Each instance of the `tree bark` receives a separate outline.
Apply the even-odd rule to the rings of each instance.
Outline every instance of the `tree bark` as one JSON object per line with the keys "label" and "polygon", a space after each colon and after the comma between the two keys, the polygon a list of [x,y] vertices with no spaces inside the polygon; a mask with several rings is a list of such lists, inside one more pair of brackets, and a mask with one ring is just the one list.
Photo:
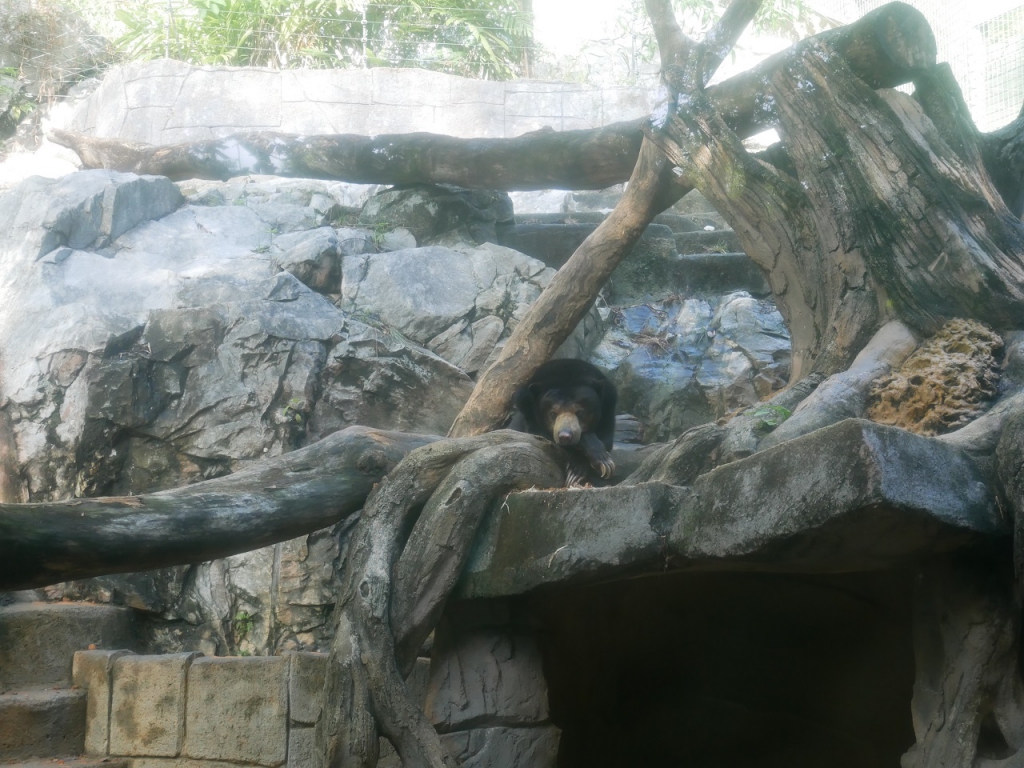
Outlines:
{"label": "tree bark", "polygon": [[880,96],[823,43],[800,44],[769,81],[794,177],[749,155],[704,93],[692,94],[667,123],[664,134],[649,133],[735,229],[748,255],[768,272],[770,284],[793,337],[793,382],[814,370],[829,375],[845,369],[870,338],[887,320],[900,319],[916,332],[930,334],[951,317],[971,317],[999,328],[1020,327],[1024,318],[1024,226],[1007,208],[985,172],[976,138],[947,69],[940,67],[918,71],[923,106],[894,91]]}
{"label": "tree bark", "polygon": [[[641,147],[643,118],[589,130],[559,132],[543,130],[508,139],[462,139],[425,133],[368,137],[349,134],[307,137],[270,133],[239,134],[225,138],[164,147],[53,131],[53,140],[78,152],[85,167],[161,175],[177,180],[188,178],[222,179],[255,173],[385,184],[448,183],[471,188],[500,189],[598,189],[627,180],[636,164]],[[934,39],[922,14],[904,3],[892,3],[869,13],[855,23],[814,37],[827,42],[861,79],[877,89],[906,83],[920,67],[934,61]],[[765,84],[787,60],[782,53],[706,91],[729,126],[741,139],[773,126],[776,120],[773,104],[764,97]],[[714,56],[722,56],[728,37],[714,39]],[[729,29],[743,19],[727,19]]]}
{"label": "tree bark", "polygon": [[332,525],[359,510],[373,486],[410,451],[440,438],[351,427],[303,449],[256,464],[231,475],[164,492],[128,497],[85,499],[39,504],[0,504],[0,591],[34,588],[66,580],[206,561],[248,551]]}

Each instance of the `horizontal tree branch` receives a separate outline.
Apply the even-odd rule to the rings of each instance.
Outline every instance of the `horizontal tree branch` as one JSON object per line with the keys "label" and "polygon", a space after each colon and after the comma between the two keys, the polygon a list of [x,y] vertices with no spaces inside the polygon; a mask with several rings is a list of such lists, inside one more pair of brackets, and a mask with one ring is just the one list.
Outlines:
{"label": "horizontal tree branch", "polygon": [[[266,133],[239,134],[224,138],[160,147],[118,140],[89,137],[58,130],[52,131],[53,140],[78,152],[86,168],[100,168],[166,176],[175,180],[190,178],[222,179],[255,173],[304,178],[326,178],[361,183],[401,184],[418,183],[448,183],[470,188],[521,190],[556,188],[597,189],[628,180],[637,160],[643,137],[644,118],[587,130],[557,132],[546,129],[507,139],[463,139],[428,133],[369,136],[347,134],[312,136]],[[891,3],[868,14],[853,24],[807,39],[824,40],[848,63],[854,73],[874,88],[889,87],[908,82],[921,67],[935,62],[935,42],[922,14],[904,3]],[[734,133],[744,138],[774,125],[773,101],[765,96],[769,79],[805,41],[706,91]]]}
{"label": "horizontal tree branch", "polygon": [[374,485],[410,451],[440,438],[431,436],[379,431],[362,427],[350,427],[307,447],[270,460],[259,462],[232,475],[164,492],[130,497],[83,499],[52,503],[0,505],[0,591],[32,588],[71,579],[207,561],[247,551],[327,527],[358,511]]}

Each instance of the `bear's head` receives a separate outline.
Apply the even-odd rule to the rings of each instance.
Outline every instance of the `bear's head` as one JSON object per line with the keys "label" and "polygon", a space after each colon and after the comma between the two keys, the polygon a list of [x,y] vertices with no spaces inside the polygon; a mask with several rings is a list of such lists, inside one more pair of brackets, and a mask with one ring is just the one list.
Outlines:
{"label": "bear's head", "polygon": [[567,389],[555,388],[544,388],[540,385],[534,384],[529,387],[535,406],[535,412],[556,444],[564,446],[578,444],[583,433],[589,431],[593,431],[601,415],[601,397],[594,387],[583,385]]}

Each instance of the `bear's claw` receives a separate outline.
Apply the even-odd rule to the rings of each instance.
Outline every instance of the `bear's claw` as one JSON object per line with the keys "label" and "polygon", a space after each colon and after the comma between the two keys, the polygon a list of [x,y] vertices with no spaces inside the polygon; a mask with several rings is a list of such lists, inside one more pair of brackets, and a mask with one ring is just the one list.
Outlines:
{"label": "bear's claw", "polygon": [[615,469],[615,465],[611,458],[600,460],[594,463],[594,469],[598,471],[601,477],[606,480],[611,478]]}

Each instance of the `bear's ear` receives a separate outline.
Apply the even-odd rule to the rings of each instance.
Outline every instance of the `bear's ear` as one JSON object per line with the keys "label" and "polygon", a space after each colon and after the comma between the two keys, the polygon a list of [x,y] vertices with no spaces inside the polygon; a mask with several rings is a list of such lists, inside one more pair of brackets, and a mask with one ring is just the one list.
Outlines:
{"label": "bear's ear", "polygon": [[544,394],[544,387],[539,383],[532,383],[528,385],[527,390],[531,397],[537,402]]}

